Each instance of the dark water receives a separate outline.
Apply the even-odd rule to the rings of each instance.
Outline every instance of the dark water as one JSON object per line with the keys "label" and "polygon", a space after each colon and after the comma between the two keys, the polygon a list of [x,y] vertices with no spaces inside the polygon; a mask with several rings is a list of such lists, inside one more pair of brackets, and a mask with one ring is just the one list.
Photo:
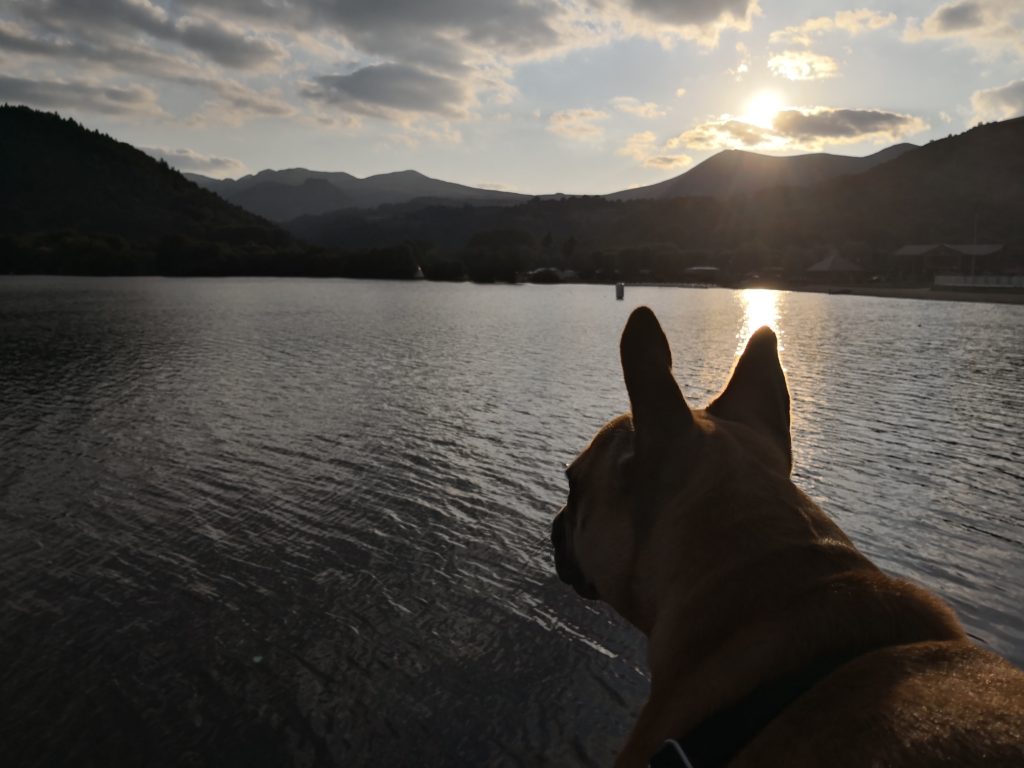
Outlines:
{"label": "dark water", "polygon": [[602,422],[627,406],[617,362],[617,338],[629,309],[646,302],[658,313],[674,348],[676,372],[690,401],[701,406],[719,387],[749,330],[766,321],[779,329],[794,401],[796,478],[881,566],[935,588],[954,604],[975,637],[1019,663],[1024,662],[1024,335],[1024,308],[720,290],[631,289],[622,303],[605,287],[511,287],[335,281],[0,278],[0,751],[9,765],[601,765],[609,763],[646,693],[642,641],[608,610],[579,601],[552,577],[547,525],[565,495],[561,470]]}

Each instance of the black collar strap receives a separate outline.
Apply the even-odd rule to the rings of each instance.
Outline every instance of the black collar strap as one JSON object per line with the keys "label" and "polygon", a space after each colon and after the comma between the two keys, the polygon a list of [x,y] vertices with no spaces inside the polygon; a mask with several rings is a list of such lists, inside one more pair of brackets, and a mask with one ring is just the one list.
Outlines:
{"label": "black collar strap", "polygon": [[648,768],[720,768],[727,765],[743,748],[792,702],[832,672],[863,653],[859,652],[826,657],[793,674],[760,687],[738,702],[710,716],[683,737],[666,741],[650,760]]}

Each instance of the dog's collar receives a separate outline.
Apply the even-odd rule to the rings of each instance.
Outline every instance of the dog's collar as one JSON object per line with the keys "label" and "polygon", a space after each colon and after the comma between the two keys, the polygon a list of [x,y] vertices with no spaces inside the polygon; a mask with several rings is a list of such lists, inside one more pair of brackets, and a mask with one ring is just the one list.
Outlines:
{"label": "dog's collar", "polygon": [[859,651],[825,657],[795,673],[760,687],[738,702],[710,716],[681,738],[667,740],[650,760],[648,768],[719,768],[725,766],[777,716],[796,699],[839,667],[861,655]]}

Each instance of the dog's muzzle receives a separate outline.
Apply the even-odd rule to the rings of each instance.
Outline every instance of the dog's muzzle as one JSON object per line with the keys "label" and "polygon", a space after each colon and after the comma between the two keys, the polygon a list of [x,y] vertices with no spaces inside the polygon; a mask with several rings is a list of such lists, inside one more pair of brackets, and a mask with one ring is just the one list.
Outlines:
{"label": "dog's muzzle", "polygon": [[573,587],[577,594],[585,599],[598,600],[599,596],[595,587],[584,575],[576,561],[568,541],[570,535],[568,531],[569,521],[564,510],[556,516],[552,524],[551,537],[554,554],[556,572],[561,581]]}

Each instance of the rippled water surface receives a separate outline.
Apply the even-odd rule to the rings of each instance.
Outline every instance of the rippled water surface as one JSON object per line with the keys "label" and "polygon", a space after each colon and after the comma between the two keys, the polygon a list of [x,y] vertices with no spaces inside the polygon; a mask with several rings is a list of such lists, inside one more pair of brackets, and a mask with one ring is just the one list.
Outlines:
{"label": "rippled water surface", "polygon": [[640,637],[605,608],[581,602],[555,579],[547,542],[549,522],[565,496],[562,469],[599,425],[628,406],[618,367],[618,336],[631,307],[646,302],[658,313],[673,347],[676,373],[690,402],[701,406],[720,388],[747,333],[766,321],[779,330],[794,404],[795,478],[880,566],[935,588],[952,602],[975,637],[1019,663],[1024,662],[1024,308],[751,291],[633,288],[617,303],[609,286],[486,286],[338,281],[1,278],[0,294],[0,747],[11,764],[248,766],[279,765],[607,765],[646,695]]}

